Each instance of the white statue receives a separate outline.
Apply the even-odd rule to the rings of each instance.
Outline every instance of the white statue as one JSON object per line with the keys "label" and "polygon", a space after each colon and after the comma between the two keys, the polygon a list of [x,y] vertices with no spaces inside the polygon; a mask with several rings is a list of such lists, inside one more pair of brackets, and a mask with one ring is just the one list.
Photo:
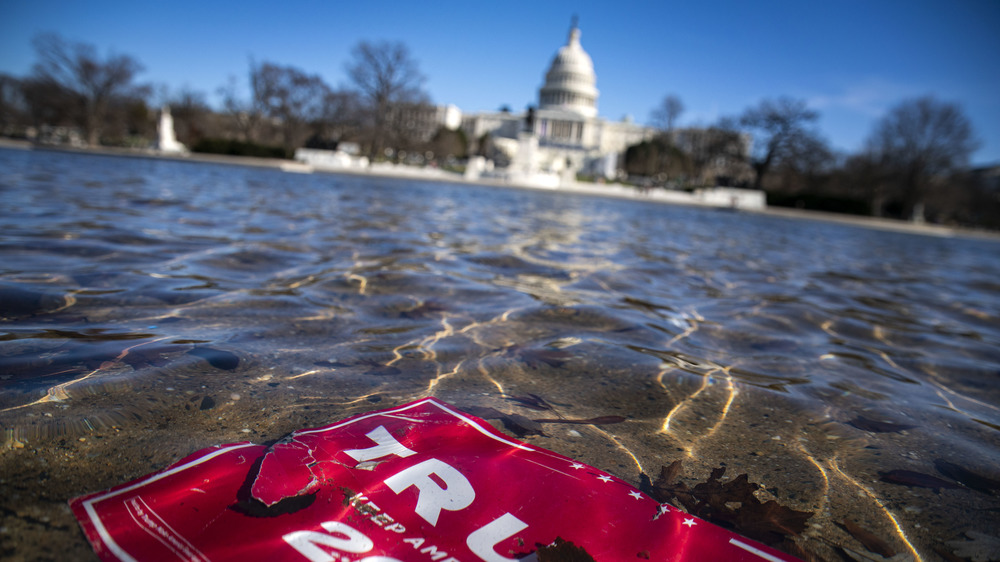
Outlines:
{"label": "white statue", "polygon": [[181,143],[176,140],[173,124],[173,120],[171,115],[169,106],[162,107],[158,128],[158,139],[154,146],[155,150],[165,153],[187,153],[188,149]]}

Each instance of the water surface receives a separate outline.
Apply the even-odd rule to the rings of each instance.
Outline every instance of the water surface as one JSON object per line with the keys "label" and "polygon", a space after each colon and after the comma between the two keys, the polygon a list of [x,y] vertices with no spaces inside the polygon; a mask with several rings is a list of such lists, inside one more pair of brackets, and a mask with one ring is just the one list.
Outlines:
{"label": "water surface", "polygon": [[[263,443],[295,430],[432,394],[463,407],[486,406],[535,418],[621,416],[625,422],[603,425],[542,423],[544,433],[523,438],[601,468],[637,485],[677,459],[692,486],[721,464],[729,478],[744,473],[765,487],[760,496],[814,514],[797,544],[820,559],[841,560],[843,547],[880,560],[840,526],[845,519],[867,528],[905,556],[934,561],[974,533],[1000,529],[998,490],[971,486],[941,468],[956,465],[979,476],[1000,480],[1000,246],[995,241],[923,236],[802,220],[545,192],[362,177],[289,174],[270,169],[35,151],[0,150],[0,415],[5,430],[3,528],[14,559],[88,550],[62,501],[160,469],[203,446],[249,439]],[[879,479],[894,470],[911,471],[947,481],[954,487],[924,487]],[[555,411],[537,412],[512,397],[540,396]]]}

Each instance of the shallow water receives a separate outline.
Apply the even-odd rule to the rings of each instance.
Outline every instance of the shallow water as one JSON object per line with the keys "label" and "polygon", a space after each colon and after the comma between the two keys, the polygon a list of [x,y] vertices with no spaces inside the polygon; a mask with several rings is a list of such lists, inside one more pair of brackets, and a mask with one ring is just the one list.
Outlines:
{"label": "shallow water", "polygon": [[[932,237],[777,217],[521,190],[347,176],[288,174],[271,169],[34,151],[0,150],[0,419],[5,430],[1,483],[11,492],[1,505],[7,555],[29,559],[50,551],[85,553],[87,548],[62,503],[70,497],[133,479],[207,445],[250,439],[263,443],[296,429],[433,394],[462,407],[487,406],[536,418],[625,416],[626,422],[605,425],[543,424],[545,434],[524,439],[588,462],[637,485],[675,460],[684,460],[686,482],[703,481],[719,465],[763,485],[761,496],[813,514],[798,544],[821,559],[839,560],[841,547],[880,560],[837,524],[846,519],[869,529],[905,556],[929,561],[956,550],[968,531],[994,533],[1000,526],[999,492],[941,472],[948,462],[991,479],[1000,479],[1000,248],[996,241]],[[943,479],[956,487],[932,488],[879,480],[890,470],[908,470]],[[511,399],[529,394],[541,396],[556,412],[536,412]]]}

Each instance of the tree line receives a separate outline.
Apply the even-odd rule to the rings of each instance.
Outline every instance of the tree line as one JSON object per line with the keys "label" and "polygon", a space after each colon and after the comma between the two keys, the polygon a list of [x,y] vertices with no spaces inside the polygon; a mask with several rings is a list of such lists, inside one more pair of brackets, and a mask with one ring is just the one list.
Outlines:
{"label": "tree line", "polygon": [[[156,134],[157,105],[170,105],[178,139],[194,150],[263,156],[290,157],[297,147],[333,148],[348,140],[372,159],[399,159],[405,155],[465,158],[471,145],[462,132],[442,128],[423,86],[425,78],[404,43],[360,41],[351,51],[345,69],[350,85],[333,88],[319,76],[293,66],[250,59],[245,80],[233,76],[217,90],[223,103],[217,110],[209,106],[205,93],[186,89],[174,92],[138,80],[145,67],[131,56],[112,53],[102,56],[93,45],[68,41],[58,35],[42,34],[32,40],[37,60],[28,76],[18,77],[0,74],[0,134],[17,137],[33,133],[40,142],[147,147]],[[668,94],[650,115],[657,134],[651,139],[628,148],[620,164],[632,183],[680,188],[714,185],[755,187],[767,191],[769,204],[868,215],[1000,228],[1000,202],[996,180],[968,167],[969,158],[977,145],[972,125],[957,105],[926,96],[902,101],[877,122],[860,151],[850,155],[834,152],[815,125],[820,115],[801,100],[787,98],[767,99],[707,127],[679,128],[676,123],[685,110],[680,97]],[[489,149],[489,138],[473,139],[481,152]]]}
{"label": "tree line", "polygon": [[68,41],[58,35],[41,34],[32,41],[37,60],[27,77],[0,75],[0,133],[7,136],[37,135],[40,141],[116,146],[146,146],[156,135],[158,109],[151,104],[170,106],[178,140],[193,149],[289,157],[300,147],[330,148],[345,140],[357,143],[367,155],[377,158],[409,151],[422,154],[436,148],[462,158],[466,147],[460,134],[442,131],[426,139],[426,120],[435,112],[423,87],[425,78],[404,43],[360,41],[352,50],[346,69],[351,85],[333,89],[320,76],[291,65],[251,60],[245,81],[233,76],[217,90],[223,102],[218,110],[209,106],[205,93],[186,89],[171,93],[138,80],[145,67],[132,56],[117,54],[102,56],[93,45]]}
{"label": "tree line", "polygon": [[805,101],[785,97],[763,100],[734,116],[726,116],[710,127],[678,129],[675,123],[685,108],[677,95],[667,95],[651,114],[651,120],[660,132],[651,140],[629,148],[625,160],[626,172],[677,186],[714,184],[750,187],[767,191],[769,204],[958,225],[1000,228],[1000,190],[996,183],[996,171],[969,169],[969,158],[978,146],[972,124],[958,105],[927,96],[902,100],[874,125],[859,151],[850,155],[835,152],[815,126],[820,114],[808,107]]}

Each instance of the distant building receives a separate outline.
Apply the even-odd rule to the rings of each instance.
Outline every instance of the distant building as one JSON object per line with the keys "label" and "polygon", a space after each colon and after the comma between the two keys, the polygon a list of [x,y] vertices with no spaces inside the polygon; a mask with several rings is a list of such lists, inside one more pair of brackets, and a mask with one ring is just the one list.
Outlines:
{"label": "distant building", "polygon": [[[592,60],[580,43],[581,32],[574,22],[565,45],[558,49],[548,68],[538,93],[537,107],[518,114],[506,110],[463,114],[456,106],[415,106],[403,111],[405,129],[412,131],[413,139],[428,141],[440,127],[463,130],[470,144],[470,153],[484,154],[500,166],[517,166],[526,175],[551,174],[570,179],[579,173],[596,177],[613,178],[618,174],[627,147],[652,139],[663,132],[628,120],[609,121],[599,117],[597,106],[599,94]],[[703,185],[735,185],[746,182],[753,172],[745,162],[751,139],[747,134],[732,135],[717,129],[675,129],[671,134],[672,142],[696,160],[707,150],[714,150],[712,157],[698,162],[694,181]]]}
{"label": "distant building", "polygon": [[503,111],[462,114],[453,106],[448,106],[447,118],[458,121],[476,151],[479,143],[487,139],[496,160],[509,162],[524,154],[523,143],[518,138],[526,133],[537,139],[537,147],[531,151],[531,168],[539,172],[592,174],[612,178],[617,172],[619,158],[628,146],[650,139],[657,134],[657,130],[627,121],[613,122],[598,117],[596,78],[592,60],[580,43],[580,30],[574,24],[570,31],[567,43],[558,50],[547,71],[544,83],[539,90],[537,108],[520,113]]}

